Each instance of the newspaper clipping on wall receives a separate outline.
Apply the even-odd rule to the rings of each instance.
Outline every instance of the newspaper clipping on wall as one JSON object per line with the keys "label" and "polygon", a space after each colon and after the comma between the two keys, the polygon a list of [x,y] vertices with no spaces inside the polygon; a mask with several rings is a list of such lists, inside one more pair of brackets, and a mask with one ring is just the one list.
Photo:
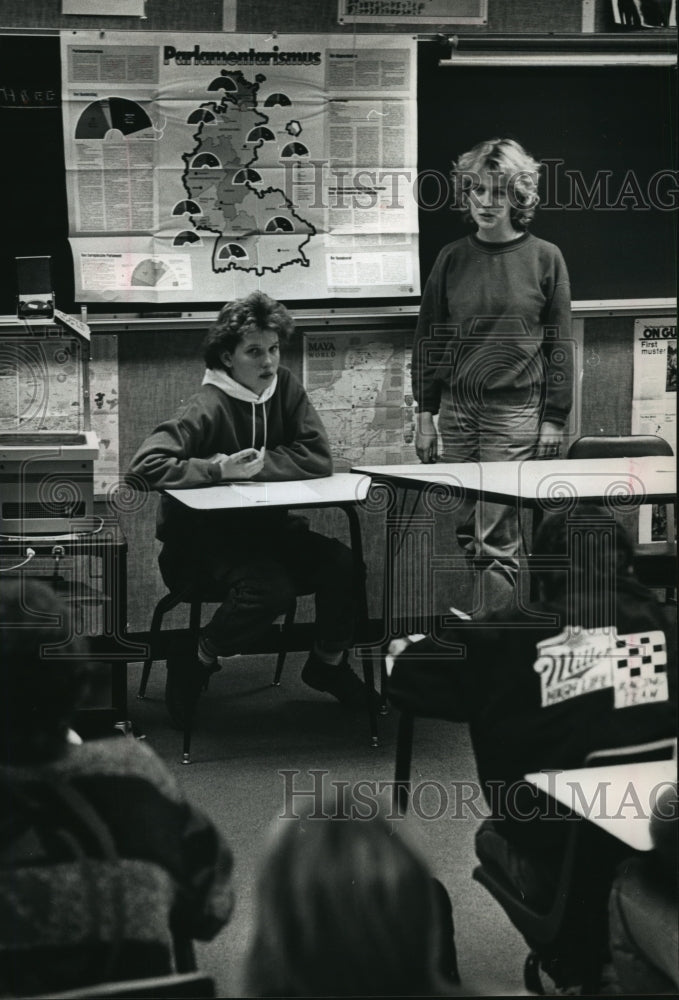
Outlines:
{"label": "newspaper clipping on wall", "polygon": [[[634,365],[632,427],[632,434],[656,435],[665,439],[676,454],[677,337],[676,316],[668,317],[636,318],[634,330]],[[646,505],[640,509],[639,542],[660,541],[667,539],[667,529],[664,507]]]}

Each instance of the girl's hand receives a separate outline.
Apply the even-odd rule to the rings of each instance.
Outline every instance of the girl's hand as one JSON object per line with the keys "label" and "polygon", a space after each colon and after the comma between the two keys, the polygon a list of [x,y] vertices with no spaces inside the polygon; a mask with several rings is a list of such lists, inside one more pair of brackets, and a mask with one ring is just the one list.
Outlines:
{"label": "girl's hand", "polygon": [[541,424],[537,441],[535,455],[535,459],[555,459],[560,457],[561,447],[563,435],[563,428],[559,425],[546,421]]}
{"label": "girl's hand", "polygon": [[437,434],[432,414],[428,412],[423,412],[418,414],[418,424],[415,443],[417,456],[422,463],[427,464],[431,464],[436,462],[438,457],[438,447]]}

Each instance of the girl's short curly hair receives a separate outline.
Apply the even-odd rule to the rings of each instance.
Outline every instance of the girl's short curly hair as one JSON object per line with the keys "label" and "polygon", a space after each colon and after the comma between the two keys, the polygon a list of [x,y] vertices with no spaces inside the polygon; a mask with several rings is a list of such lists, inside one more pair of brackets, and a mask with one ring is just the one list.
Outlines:
{"label": "girl's short curly hair", "polygon": [[254,332],[271,332],[277,335],[281,343],[285,343],[294,330],[294,322],[288,310],[282,305],[262,292],[257,291],[243,298],[227,303],[222,307],[215,323],[208,332],[203,347],[205,364],[208,369],[225,369],[221,357],[225,351],[232,352],[247,334]]}
{"label": "girl's short curly hair", "polygon": [[453,163],[452,178],[455,195],[454,206],[461,209],[466,221],[471,221],[469,202],[482,171],[496,172],[505,180],[510,204],[510,219],[515,228],[526,229],[531,222],[540,200],[537,191],[541,165],[519,143],[512,139],[494,138],[480,143],[459,157],[458,161]]}

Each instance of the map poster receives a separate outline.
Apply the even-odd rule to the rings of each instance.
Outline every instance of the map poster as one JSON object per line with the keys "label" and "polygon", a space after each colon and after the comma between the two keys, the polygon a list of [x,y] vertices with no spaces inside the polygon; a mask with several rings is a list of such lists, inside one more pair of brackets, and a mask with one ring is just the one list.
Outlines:
{"label": "map poster", "polygon": [[361,34],[359,41],[349,36],[260,35],[69,31],[61,34],[63,115],[70,241],[74,259],[76,300],[88,302],[223,302],[261,288],[278,299],[419,295],[417,207],[416,43],[412,37]]}
{"label": "map poster", "polygon": [[[677,337],[676,316],[666,317],[636,318],[634,329],[634,363],[632,425],[631,432],[635,434],[656,435],[666,439],[676,454]],[[639,541],[644,542],[667,539],[667,527],[664,522],[665,506],[645,505],[640,508]]]}
{"label": "map poster", "polygon": [[330,440],[336,471],[346,471],[355,464],[392,464],[415,463],[415,415],[411,384],[412,333],[363,332],[337,334],[321,332],[304,334],[303,376],[308,395],[322,419]]}

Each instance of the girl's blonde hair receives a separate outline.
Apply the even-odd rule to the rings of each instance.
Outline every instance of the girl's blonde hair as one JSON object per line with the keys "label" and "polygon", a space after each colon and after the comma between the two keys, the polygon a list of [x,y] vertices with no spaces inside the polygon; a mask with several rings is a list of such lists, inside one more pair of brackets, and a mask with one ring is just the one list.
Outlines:
{"label": "girl's blonde hair", "polygon": [[494,138],[478,144],[453,163],[452,177],[455,193],[455,206],[461,208],[466,220],[470,220],[469,202],[482,171],[496,172],[505,180],[510,200],[510,218],[514,227],[526,229],[531,222],[540,199],[537,192],[541,164],[537,161],[515,140]]}

